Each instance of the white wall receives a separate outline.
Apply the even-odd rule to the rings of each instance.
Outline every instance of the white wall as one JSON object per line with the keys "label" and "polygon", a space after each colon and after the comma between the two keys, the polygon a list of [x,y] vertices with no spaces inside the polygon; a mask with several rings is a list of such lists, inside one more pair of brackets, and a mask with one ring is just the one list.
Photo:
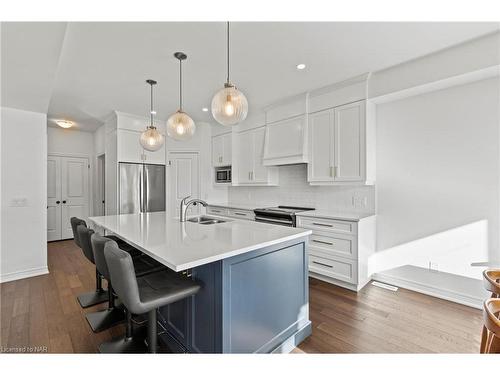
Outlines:
{"label": "white wall", "polygon": [[[500,112],[499,78],[494,78],[454,87],[377,106],[377,253],[372,261],[373,271],[378,272],[391,268],[408,265],[429,269],[429,261],[440,271],[476,279],[477,293],[481,291],[481,268],[471,267],[470,262],[499,260],[500,232],[499,228],[500,186],[499,136]],[[414,282],[425,283],[427,277],[421,278],[416,272]],[[431,279],[436,283],[436,275]],[[456,289],[461,289],[457,282]]]}
{"label": "white wall", "polygon": [[46,196],[47,183],[46,179],[47,141],[47,119],[45,114],[25,111],[1,107],[1,219],[0,278],[2,282],[47,273]]}

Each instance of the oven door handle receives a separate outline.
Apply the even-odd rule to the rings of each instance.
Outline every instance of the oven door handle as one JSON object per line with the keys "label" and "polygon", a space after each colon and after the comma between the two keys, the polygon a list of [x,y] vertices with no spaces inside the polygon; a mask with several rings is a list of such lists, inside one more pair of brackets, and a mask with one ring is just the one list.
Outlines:
{"label": "oven door handle", "polygon": [[271,218],[255,217],[255,221],[280,224],[289,226],[293,226],[293,222],[290,220],[283,220]]}

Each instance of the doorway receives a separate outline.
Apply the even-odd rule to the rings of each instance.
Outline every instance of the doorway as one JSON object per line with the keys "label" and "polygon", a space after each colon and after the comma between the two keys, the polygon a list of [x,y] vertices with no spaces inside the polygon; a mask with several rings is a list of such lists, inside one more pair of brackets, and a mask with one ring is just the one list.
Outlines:
{"label": "doorway", "polygon": [[[192,198],[200,198],[199,163],[199,156],[198,152],[182,151],[173,151],[168,153],[167,157],[168,161],[168,183],[169,189],[167,190],[169,196],[168,200],[169,204],[167,209],[171,217],[179,218],[180,214],[180,201],[185,197],[189,196]],[[188,215],[195,215],[200,213],[199,206],[195,206],[191,205],[188,211]]]}
{"label": "doorway", "polygon": [[70,222],[70,218],[74,216],[86,220],[89,214],[89,169],[90,167],[88,158],[82,157],[50,156],[50,154],[47,159],[47,240],[51,241],[74,238]]}

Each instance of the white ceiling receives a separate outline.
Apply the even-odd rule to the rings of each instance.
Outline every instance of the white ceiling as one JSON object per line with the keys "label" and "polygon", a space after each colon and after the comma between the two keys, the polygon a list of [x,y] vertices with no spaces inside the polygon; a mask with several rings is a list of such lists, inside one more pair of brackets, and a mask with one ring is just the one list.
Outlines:
{"label": "white ceiling", "polygon": [[[178,108],[178,61],[172,56],[175,51],[184,51],[189,57],[183,66],[184,76],[184,109],[197,121],[212,121],[210,113],[201,112],[201,107],[210,107],[211,96],[223,85],[225,78],[225,23],[176,23],[172,22],[150,23],[104,23],[36,23],[2,23],[2,105],[48,113],[49,120],[63,118],[75,121],[80,129],[94,131],[112,110],[147,116],[149,112],[149,87],[144,81],[149,78],[157,79],[156,108],[159,118],[165,119]],[[250,113],[256,113],[263,107],[281,98],[339,81],[370,71],[376,71],[450,46],[499,29],[497,23],[272,23],[231,23],[231,79],[247,96],[250,106]],[[295,68],[298,63],[305,63],[308,67],[301,72]]]}

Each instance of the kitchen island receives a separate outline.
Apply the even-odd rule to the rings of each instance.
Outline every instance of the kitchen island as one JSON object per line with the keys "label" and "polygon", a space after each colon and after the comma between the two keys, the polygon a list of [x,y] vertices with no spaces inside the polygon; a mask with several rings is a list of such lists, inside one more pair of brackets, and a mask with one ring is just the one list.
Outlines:
{"label": "kitchen island", "polygon": [[88,218],[98,230],[109,231],[176,272],[183,272],[201,283],[202,290],[195,296],[161,308],[158,322],[166,331],[161,337],[173,351],[204,353],[255,353],[288,352],[311,333],[308,298],[308,238],[311,233],[309,229],[293,228],[228,218],[210,225],[187,221],[182,223],[167,216],[165,212],[150,213],[105,216]]}

